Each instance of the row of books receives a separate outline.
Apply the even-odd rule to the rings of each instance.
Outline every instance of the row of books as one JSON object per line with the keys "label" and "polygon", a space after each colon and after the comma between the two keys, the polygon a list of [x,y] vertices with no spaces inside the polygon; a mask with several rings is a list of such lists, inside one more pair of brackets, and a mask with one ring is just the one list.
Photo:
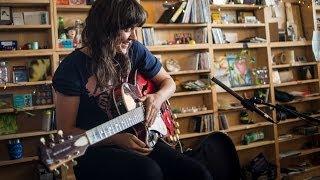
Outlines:
{"label": "row of books", "polygon": [[195,120],[195,124],[194,131],[197,132],[201,133],[202,132],[210,132],[214,130],[214,116],[212,114],[208,114],[210,115],[197,116],[193,119]]}
{"label": "row of books", "polygon": [[176,3],[174,3],[168,6],[168,3],[164,4],[164,6],[168,8],[163,12],[163,13],[160,18],[159,17],[158,23],[211,23],[210,12],[209,7],[209,1],[207,0],[189,0],[187,1],[180,1]]}
{"label": "row of books", "polygon": [[155,45],[154,34],[154,28],[142,28],[143,44],[147,46],[150,46]]}

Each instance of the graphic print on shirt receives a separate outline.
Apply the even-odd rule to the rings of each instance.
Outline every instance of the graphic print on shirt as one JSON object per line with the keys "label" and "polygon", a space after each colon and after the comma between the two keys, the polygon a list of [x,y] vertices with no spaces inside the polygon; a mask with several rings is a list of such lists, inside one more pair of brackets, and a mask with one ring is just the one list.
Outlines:
{"label": "graphic print on shirt", "polygon": [[112,86],[111,85],[108,87],[103,88],[99,88],[97,85],[97,80],[95,76],[93,75],[88,78],[88,83],[87,81],[86,87],[89,97],[93,97],[95,100],[97,104],[107,115],[109,119],[112,119],[114,114],[114,112],[112,109],[113,105],[112,102],[113,102],[111,98],[112,98],[111,94],[112,90]]}

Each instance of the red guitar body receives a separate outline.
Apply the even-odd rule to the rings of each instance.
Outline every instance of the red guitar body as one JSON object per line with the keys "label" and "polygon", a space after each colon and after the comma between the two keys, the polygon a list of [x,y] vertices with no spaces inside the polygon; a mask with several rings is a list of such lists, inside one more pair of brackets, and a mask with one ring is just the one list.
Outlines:
{"label": "red guitar body", "polygon": [[[143,122],[137,124],[130,128],[128,132],[135,134],[138,138],[146,143],[150,147],[154,146],[158,139],[161,138],[171,145],[178,140],[178,136],[176,133],[176,124],[173,119],[171,110],[169,106],[168,101],[162,104],[160,111],[159,118],[157,118],[154,124],[150,128],[146,128]],[[114,103],[116,107],[115,108],[119,116],[139,106],[139,99],[145,95],[155,93],[157,89],[153,82],[148,79],[142,75],[136,72],[134,75],[134,78],[131,83],[124,83],[120,86],[114,89],[113,94]],[[158,121],[157,119],[162,119]]]}

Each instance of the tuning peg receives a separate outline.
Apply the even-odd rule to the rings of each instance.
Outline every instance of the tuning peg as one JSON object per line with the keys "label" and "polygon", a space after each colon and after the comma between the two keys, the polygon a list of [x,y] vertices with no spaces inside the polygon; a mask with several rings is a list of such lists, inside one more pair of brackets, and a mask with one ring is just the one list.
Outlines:
{"label": "tuning peg", "polygon": [[40,141],[44,146],[46,143],[46,142],[45,138],[41,137],[40,140]]}
{"label": "tuning peg", "polygon": [[172,135],[169,136],[170,141],[173,141],[174,140]]}
{"label": "tuning peg", "polygon": [[56,176],[60,175],[60,171],[56,169],[53,170],[55,176]]}
{"label": "tuning peg", "polygon": [[64,141],[64,139],[59,139],[59,143],[63,143]]}
{"label": "tuning peg", "polygon": [[75,151],[74,154],[76,156],[80,154],[80,151]]}
{"label": "tuning peg", "polygon": [[62,165],[67,171],[69,168],[69,166],[65,164],[62,164]]}
{"label": "tuning peg", "polygon": [[176,136],[173,136],[173,141],[176,142],[177,140]]}
{"label": "tuning peg", "polygon": [[75,166],[78,164],[76,160],[73,159],[71,160],[74,167]]}
{"label": "tuning peg", "polygon": [[176,129],[175,132],[176,134],[180,134],[180,130],[178,129]]}
{"label": "tuning peg", "polygon": [[174,122],[175,127],[178,127],[176,128],[180,127],[180,124],[178,122]]}
{"label": "tuning peg", "polygon": [[58,130],[57,134],[62,138],[63,138],[63,131],[62,130]]}
{"label": "tuning peg", "polygon": [[74,136],[71,135],[67,136],[68,141],[69,140],[72,140],[74,138],[72,137]]}
{"label": "tuning peg", "polygon": [[175,134],[176,140],[177,141],[180,139],[178,134]]}
{"label": "tuning peg", "polygon": [[177,119],[177,115],[175,114],[174,114],[171,116],[175,119]]}
{"label": "tuning peg", "polygon": [[49,134],[49,138],[53,141],[54,141],[54,135],[53,134]]}

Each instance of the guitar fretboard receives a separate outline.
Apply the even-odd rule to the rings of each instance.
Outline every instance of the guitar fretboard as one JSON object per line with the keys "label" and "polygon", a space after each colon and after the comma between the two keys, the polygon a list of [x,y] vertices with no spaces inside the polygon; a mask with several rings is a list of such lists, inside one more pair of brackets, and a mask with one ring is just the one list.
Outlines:
{"label": "guitar fretboard", "polygon": [[86,134],[88,138],[91,145],[101,141],[102,140],[122,131],[139,123],[143,121],[144,119],[144,110],[142,106],[137,108],[136,108],[126,113],[104,123],[94,128],[87,131],[86,130]]}

